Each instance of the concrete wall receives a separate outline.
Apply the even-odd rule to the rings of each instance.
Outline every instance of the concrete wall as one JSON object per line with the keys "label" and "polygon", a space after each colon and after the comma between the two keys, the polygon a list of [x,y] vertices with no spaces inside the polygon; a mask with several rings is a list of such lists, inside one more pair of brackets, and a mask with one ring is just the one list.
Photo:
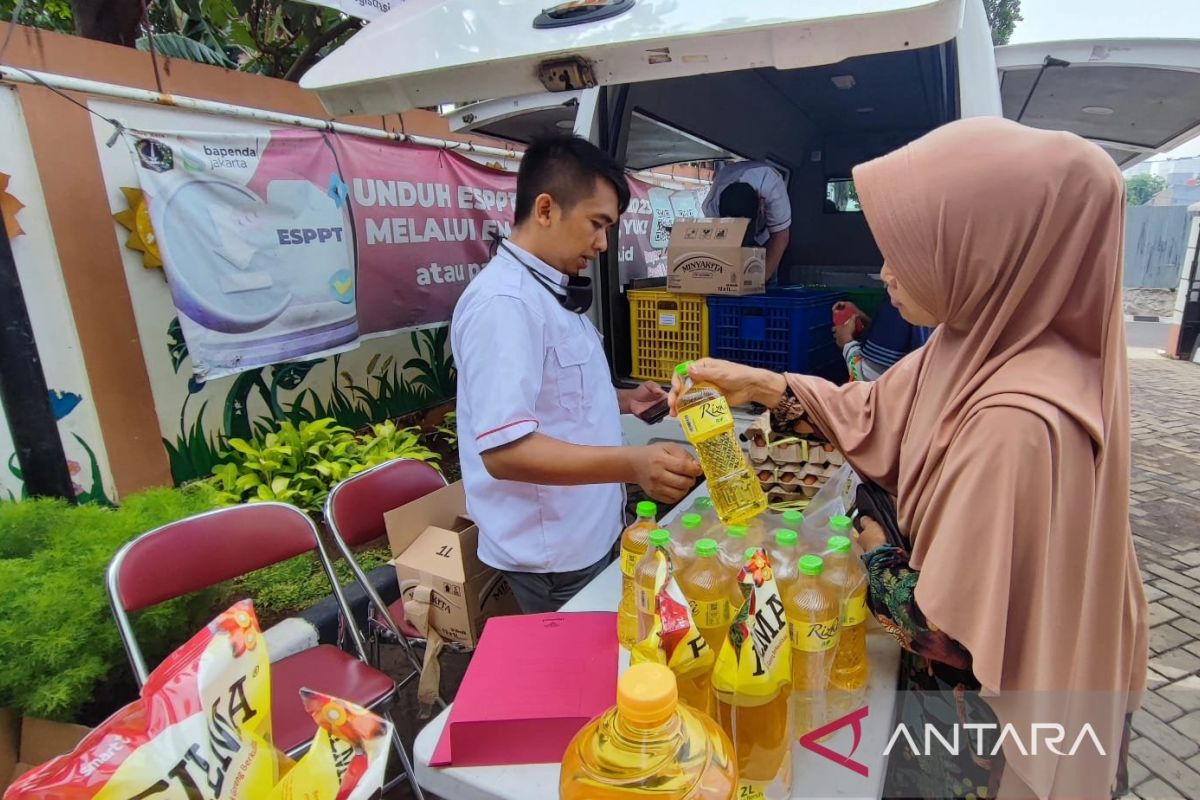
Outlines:
{"label": "concrete wall", "polygon": [[1187,242],[1189,214],[1186,206],[1157,207],[1153,206],[1138,206],[1127,209],[1125,229],[1124,262],[1124,286],[1128,288],[1148,288],[1173,289],[1178,285]]}

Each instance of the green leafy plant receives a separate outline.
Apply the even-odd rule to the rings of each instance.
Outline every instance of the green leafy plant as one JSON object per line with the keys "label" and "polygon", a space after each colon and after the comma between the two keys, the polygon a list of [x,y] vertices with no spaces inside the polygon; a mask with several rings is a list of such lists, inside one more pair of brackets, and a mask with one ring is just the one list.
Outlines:
{"label": "green leafy plant", "polygon": [[441,457],[423,442],[421,430],[415,427],[398,428],[393,422],[389,421],[372,426],[371,433],[363,438],[357,451],[362,466],[359,471],[399,457],[427,462],[437,462]]}
{"label": "green leafy plant", "polygon": [[[232,69],[238,66],[221,50],[178,33],[155,34],[153,44],[155,51],[161,55]],[[145,51],[151,50],[149,37],[143,36],[136,41],[137,49]]]}
{"label": "green leafy plant", "polygon": [[227,461],[215,468],[211,483],[218,489],[220,500],[233,504],[250,501],[279,501],[291,503],[312,513],[319,513],[330,488],[337,482],[349,476],[355,463],[354,452],[356,441],[351,430],[337,425],[332,418],[297,424],[287,421],[280,423],[277,431],[251,441],[238,438],[230,439],[229,444],[233,451],[227,455]]}
{"label": "green leafy plant", "polygon": [[[118,509],[92,504],[70,506],[63,501],[39,499],[0,503],[0,664],[0,707],[12,706],[27,714],[61,720],[74,719],[94,698],[106,696],[105,687],[132,685],[130,670],[111,615],[104,586],[107,564],[122,545],[140,533],[216,507],[216,497],[210,487],[197,485],[183,489],[157,489],[129,496]],[[134,616],[134,626],[148,662],[154,664],[214,616],[214,593],[202,592],[148,609]],[[133,696],[112,699],[124,703]]]}
{"label": "green leafy plant", "polygon": [[416,428],[397,428],[393,422],[378,423],[360,437],[331,418],[296,424],[284,420],[276,430],[253,440],[231,439],[229,444],[232,450],[215,470],[211,482],[223,502],[234,503],[276,500],[291,503],[313,514],[319,514],[331,488],[339,482],[372,466],[401,457],[436,463],[440,457],[423,442],[420,430]]}

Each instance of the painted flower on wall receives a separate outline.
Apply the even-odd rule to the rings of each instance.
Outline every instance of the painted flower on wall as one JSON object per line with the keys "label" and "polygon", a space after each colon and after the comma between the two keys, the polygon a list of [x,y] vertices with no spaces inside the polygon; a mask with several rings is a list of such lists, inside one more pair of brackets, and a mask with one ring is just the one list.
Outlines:
{"label": "painted flower on wall", "polygon": [[163,263],[148,211],[148,207],[143,193],[139,188],[120,187],[128,205],[126,210],[113,215],[113,219],[131,233],[125,243],[128,248],[143,254],[143,263],[146,268],[161,268]]}
{"label": "painted flower on wall", "polygon": [[26,206],[8,191],[10,176],[0,172],[0,217],[3,221],[3,226],[9,239],[15,238],[24,232],[16,218],[17,213]]}

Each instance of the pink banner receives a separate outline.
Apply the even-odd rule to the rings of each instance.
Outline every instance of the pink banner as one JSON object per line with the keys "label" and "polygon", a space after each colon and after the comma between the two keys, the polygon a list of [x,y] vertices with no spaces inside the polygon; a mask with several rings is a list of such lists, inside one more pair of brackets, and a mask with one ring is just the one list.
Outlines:
{"label": "pink banner", "polygon": [[485,167],[447,151],[344,136],[333,138],[352,213],[358,253],[358,312],[360,332],[364,335],[449,321],[456,300],[468,282],[487,263],[491,234],[509,235],[515,202],[515,174]]}
{"label": "pink banner", "polygon": [[[354,347],[360,336],[445,324],[466,284],[486,265],[493,237],[510,235],[515,203],[516,174],[483,166],[445,150],[304,130],[265,129],[232,133],[142,133],[131,143],[183,332],[197,373],[209,379],[283,360],[319,356]],[[632,204],[619,223],[621,281],[665,275],[665,249],[675,218],[698,216],[703,191],[667,189],[630,178]]]}
{"label": "pink banner", "polygon": [[677,190],[660,187],[629,176],[631,195],[630,207],[619,223],[619,255],[620,281],[623,286],[633,279],[666,277],[666,251],[670,229],[676,218],[693,218],[702,216],[700,208],[708,187],[692,190]]}

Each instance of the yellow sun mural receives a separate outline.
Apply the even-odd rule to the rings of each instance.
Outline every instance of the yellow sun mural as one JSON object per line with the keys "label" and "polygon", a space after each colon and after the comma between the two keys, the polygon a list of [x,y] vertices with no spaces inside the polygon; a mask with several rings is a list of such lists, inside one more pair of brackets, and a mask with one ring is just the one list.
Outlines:
{"label": "yellow sun mural", "polygon": [[2,218],[3,226],[10,240],[24,233],[15,215],[25,206],[18,199],[7,191],[10,178],[8,174],[0,173],[0,218]]}
{"label": "yellow sun mural", "polygon": [[143,193],[139,188],[121,187],[121,191],[127,202],[129,208],[113,216],[114,220],[131,233],[124,244],[130,249],[143,253],[144,267],[149,268],[161,268],[163,264]]}

